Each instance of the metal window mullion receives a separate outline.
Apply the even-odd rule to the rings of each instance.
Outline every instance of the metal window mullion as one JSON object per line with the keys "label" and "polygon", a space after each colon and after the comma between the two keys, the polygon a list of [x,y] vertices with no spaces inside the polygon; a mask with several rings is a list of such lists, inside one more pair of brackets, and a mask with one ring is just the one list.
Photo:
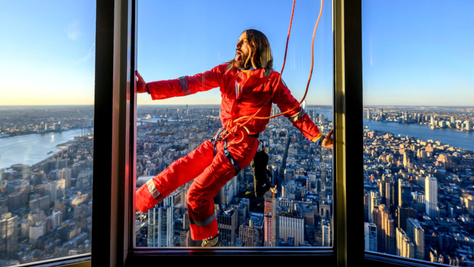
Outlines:
{"label": "metal window mullion", "polygon": [[359,265],[362,261],[364,256],[363,229],[363,175],[362,132],[363,128],[362,121],[362,63],[361,40],[361,0],[346,1],[342,0],[333,0],[334,57],[334,124],[335,130],[334,134],[335,142],[334,154],[335,178],[336,183],[335,190],[335,246],[337,257],[337,266]]}
{"label": "metal window mullion", "polygon": [[130,162],[129,138],[130,134],[130,76],[128,71],[131,67],[129,42],[130,30],[130,0],[99,0],[97,4],[96,59],[94,122],[94,171],[93,194],[96,198],[93,202],[93,237],[91,264],[97,266],[124,266],[128,255],[129,239],[129,218],[128,207],[131,203],[129,194],[130,174],[129,170]]}

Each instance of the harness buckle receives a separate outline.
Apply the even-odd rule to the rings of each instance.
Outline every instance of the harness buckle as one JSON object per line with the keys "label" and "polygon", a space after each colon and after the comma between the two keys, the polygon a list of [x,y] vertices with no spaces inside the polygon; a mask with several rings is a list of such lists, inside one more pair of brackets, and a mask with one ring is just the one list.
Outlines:
{"label": "harness buckle", "polygon": [[227,137],[223,138],[219,138],[219,136],[225,128],[226,127],[222,127],[211,140],[210,140],[213,145],[214,149],[213,154],[214,157],[216,155],[217,151],[216,141],[224,141],[224,146],[223,150],[224,154],[229,161],[234,165],[235,169],[235,175],[239,175],[238,174],[241,170],[241,169],[238,165],[235,160],[230,154],[227,148]]}

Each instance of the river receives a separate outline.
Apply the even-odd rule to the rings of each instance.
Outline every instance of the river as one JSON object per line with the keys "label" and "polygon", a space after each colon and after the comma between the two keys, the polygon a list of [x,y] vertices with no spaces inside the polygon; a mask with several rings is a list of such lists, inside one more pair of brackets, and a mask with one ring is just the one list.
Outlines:
{"label": "river", "polygon": [[368,127],[370,130],[379,131],[390,132],[396,135],[414,137],[417,139],[425,141],[430,140],[439,141],[443,144],[447,144],[454,147],[467,149],[474,151],[474,131],[459,131],[446,128],[432,129],[428,126],[424,125],[408,124],[404,124],[391,122],[369,121],[364,117],[364,127]]}
{"label": "river", "polygon": [[[75,137],[81,135],[81,129],[75,129],[59,132],[55,132],[31,134],[4,138],[0,138],[0,168],[7,168],[14,164],[26,164],[31,166],[47,158],[53,154],[60,151],[60,149],[56,148],[56,145],[61,144],[73,139]],[[53,153],[48,154],[51,150]]]}
{"label": "river", "polygon": [[[48,152],[52,151],[54,153],[60,151],[56,145],[66,142],[81,134],[81,130],[69,130],[61,132],[53,132],[41,134],[33,134],[4,138],[0,138],[0,168],[7,168],[14,164],[23,163],[21,164],[33,165],[49,157]],[[437,129],[431,130],[428,126],[409,124],[403,124],[390,122],[370,121],[364,118],[363,124],[372,130],[379,131],[390,132],[396,135],[414,137],[418,139],[426,141],[428,140],[439,141],[454,147],[462,148],[474,151],[474,132],[458,131],[447,129]],[[317,110],[317,112],[328,116],[328,120],[332,120],[332,114],[327,110]]]}
{"label": "river", "polygon": [[[371,120],[370,121],[363,117],[363,128],[367,127],[371,130],[377,131],[388,132],[405,137],[407,136],[426,141],[428,140],[439,141],[443,144],[448,144],[454,147],[466,149],[474,151],[474,131],[461,131],[445,128],[432,129],[428,126],[415,124],[404,124],[392,122],[383,122]],[[332,114],[330,109],[315,109],[316,112],[327,116],[329,121],[332,121]]]}
{"label": "river", "polygon": [[[367,127],[371,130],[377,131],[388,132],[392,133],[396,135],[407,136],[426,141],[428,140],[439,141],[443,144],[448,144],[453,147],[462,148],[474,151],[474,131],[459,131],[446,128],[432,129],[428,126],[415,124],[404,124],[392,122],[383,122],[371,120],[370,121],[363,117],[363,127]],[[332,121],[332,114],[330,109],[315,109],[316,112],[327,116],[329,121]]]}

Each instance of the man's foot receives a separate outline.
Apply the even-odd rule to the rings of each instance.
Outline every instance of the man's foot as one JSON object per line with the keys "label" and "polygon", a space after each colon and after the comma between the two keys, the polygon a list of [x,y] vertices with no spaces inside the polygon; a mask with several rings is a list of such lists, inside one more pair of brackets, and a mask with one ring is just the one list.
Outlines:
{"label": "man's foot", "polygon": [[202,244],[201,242],[201,247],[219,247],[221,243],[219,239],[219,232],[215,237],[203,240]]}

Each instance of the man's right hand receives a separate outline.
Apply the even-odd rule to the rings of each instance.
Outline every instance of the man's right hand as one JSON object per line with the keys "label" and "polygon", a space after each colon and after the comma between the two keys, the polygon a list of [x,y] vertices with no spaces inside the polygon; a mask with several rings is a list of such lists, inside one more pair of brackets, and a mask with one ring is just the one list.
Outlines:
{"label": "man's right hand", "polygon": [[148,92],[146,83],[139,73],[137,72],[139,71],[135,71],[136,77],[136,86],[137,88],[136,92],[139,93],[146,93]]}

